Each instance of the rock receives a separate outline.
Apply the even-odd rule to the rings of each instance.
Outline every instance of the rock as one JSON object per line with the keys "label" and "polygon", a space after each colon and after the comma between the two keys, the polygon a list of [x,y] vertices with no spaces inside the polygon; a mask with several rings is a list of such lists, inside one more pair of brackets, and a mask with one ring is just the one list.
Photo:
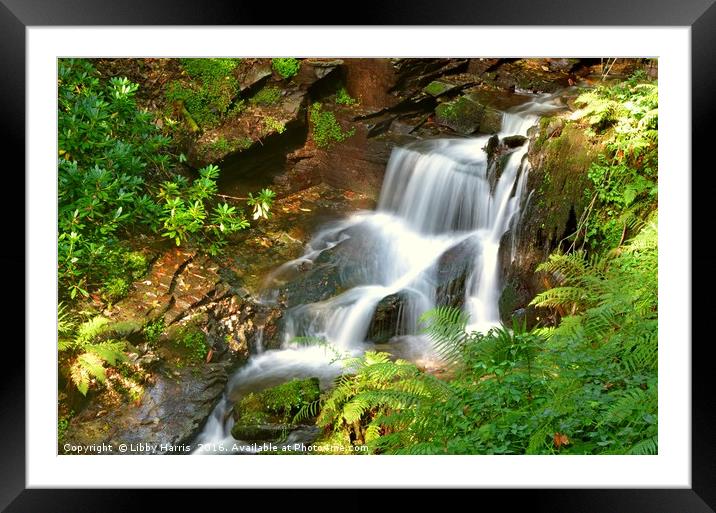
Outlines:
{"label": "rock", "polygon": [[250,89],[256,89],[261,83],[272,75],[272,65],[270,59],[257,59],[253,60],[244,60],[237,66],[236,73],[239,89],[243,93]]}
{"label": "rock", "polygon": [[285,438],[288,433],[297,427],[293,424],[293,418],[302,408],[318,400],[320,396],[319,378],[313,377],[301,380],[295,379],[274,387],[269,388],[259,392],[252,392],[236,403],[233,408],[233,414],[235,422],[231,432],[235,439],[245,441],[273,441]]}
{"label": "rock", "polygon": [[120,404],[97,417],[96,407],[87,409],[71,420],[65,438],[68,443],[85,445],[107,443],[117,446],[122,443],[147,444],[146,448],[140,452],[161,453],[160,444],[180,445],[188,443],[196,435],[222,395],[227,381],[227,367],[217,363],[177,369],[171,372],[167,367],[156,375],[155,383],[147,387],[138,405],[126,403]]}
{"label": "rock", "polygon": [[[531,132],[527,157],[531,165],[527,188],[530,192],[529,199],[523,207],[519,220],[503,238],[499,255],[505,287],[500,301],[503,320],[508,320],[512,312],[520,308],[527,309],[529,326],[536,322],[536,313],[527,306],[530,300],[546,287],[534,269],[557,248],[562,239],[573,232],[577,221],[592,198],[584,194],[591,186],[588,171],[591,164],[603,150],[603,145],[586,134],[584,129],[577,123],[566,121],[561,116],[542,118],[536,130]],[[514,231],[516,243],[513,254],[511,240]]]}
{"label": "rock", "polygon": [[527,141],[527,137],[519,135],[513,135],[502,138],[501,142],[508,148],[515,148],[523,145]]}
{"label": "rock", "polygon": [[308,89],[319,81],[327,77],[345,63],[340,59],[302,59],[298,74],[294,77],[291,80],[299,85],[304,90]]}
{"label": "rock", "polygon": [[394,336],[404,335],[404,326],[401,322],[401,312],[402,306],[406,298],[403,294],[400,293],[387,296],[380,301],[377,306],[367,333],[367,339],[376,344],[380,344],[388,342]]}
{"label": "rock", "polygon": [[[207,130],[196,139],[190,142],[187,152],[188,161],[194,168],[200,168],[212,163],[222,162],[222,168],[237,166],[226,166],[238,157],[250,153],[260,153],[268,147],[267,143],[275,139],[290,139],[296,135],[305,132],[305,110],[308,92],[297,85],[284,86],[276,102],[268,105],[248,104],[243,111],[225,118],[219,126]],[[269,119],[274,121],[267,124]],[[273,152],[278,148],[272,147]]]}
{"label": "rock", "polygon": [[437,275],[436,280],[440,284],[436,292],[436,302],[438,306],[446,305],[456,307],[460,307],[464,304],[466,283],[474,265],[477,249],[474,242],[468,239],[445,252],[441,257],[437,265]]}
{"label": "rock", "polygon": [[479,126],[479,132],[486,134],[494,134],[501,131],[503,114],[500,112],[490,107],[485,107],[484,113]]}
{"label": "rock", "polygon": [[482,149],[488,154],[488,160],[492,160],[498,147],[499,143],[499,137],[496,135],[492,135],[488,140],[487,145]]}
{"label": "rock", "polygon": [[457,132],[465,135],[469,135],[479,131],[487,134],[499,132],[502,120],[502,113],[496,110],[491,107],[487,107],[474,96],[469,94],[461,96],[455,100],[439,104],[435,110],[437,123],[442,124],[451,128]]}
{"label": "rock", "polygon": [[424,87],[422,91],[434,97],[438,97],[450,92],[462,86],[461,85],[441,80],[434,80]]}

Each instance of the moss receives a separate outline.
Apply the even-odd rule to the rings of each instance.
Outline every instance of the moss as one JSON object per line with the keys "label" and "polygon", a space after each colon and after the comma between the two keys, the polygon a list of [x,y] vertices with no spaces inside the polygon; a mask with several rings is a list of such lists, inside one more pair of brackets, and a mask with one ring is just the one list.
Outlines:
{"label": "moss", "polygon": [[437,96],[441,95],[455,87],[455,85],[440,81],[432,81],[423,89],[423,93],[424,92],[432,96]]}
{"label": "moss", "polygon": [[221,135],[217,140],[213,141],[202,146],[199,152],[205,159],[214,160],[222,158],[229,154],[250,148],[253,144],[253,140],[247,137],[240,137],[229,139]]}
{"label": "moss", "polygon": [[588,169],[602,149],[601,144],[595,144],[588,139],[583,128],[574,122],[565,122],[561,120],[547,119],[540,122],[540,131],[533,144],[531,153],[538,154],[539,167],[536,172],[540,179],[536,201],[541,211],[539,216],[544,229],[550,239],[562,237],[572,208],[578,219],[591,198],[583,192],[590,188]]}
{"label": "moss", "polygon": [[264,136],[274,132],[281,134],[285,132],[286,128],[285,123],[271,116],[266,116],[263,121],[264,125]]}
{"label": "moss", "polygon": [[286,78],[290,78],[294,76],[299,72],[300,66],[300,60],[293,58],[273,58],[272,61],[272,67],[281,77]]}
{"label": "moss", "polygon": [[232,59],[194,58],[196,59],[181,59],[182,66],[189,79],[170,83],[166,95],[171,104],[184,106],[190,118],[189,123],[193,122],[205,129],[216,125],[229,109],[238,92],[238,83],[232,72],[240,60]]}
{"label": "moss", "polygon": [[300,408],[313,402],[319,398],[320,394],[319,382],[318,378],[309,378],[302,380],[295,379],[273,388],[264,391],[263,396],[263,400],[266,410],[274,413],[283,414],[294,414],[298,412]]}
{"label": "moss", "polygon": [[309,118],[312,126],[312,132],[313,140],[319,148],[327,149],[335,143],[343,141],[355,134],[355,129],[345,130],[340,125],[332,112],[323,110],[321,103],[315,103],[311,106]]}
{"label": "moss", "polygon": [[483,133],[495,133],[499,131],[501,125],[502,115],[499,111],[485,106],[476,99],[469,95],[464,95],[452,101],[444,102],[437,106],[435,110],[437,122],[445,125],[460,133],[467,135],[471,134],[478,130]]}
{"label": "moss", "polygon": [[175,344],[181,347],[187,354],[190,359],[201,362],[205,359],[208,352],[208,348],[206,342],[206,336],[199,327],[190,324],[183,329],[174,340]]}
{"label": "moss", "polygon": [[278,87],[272,86],[267,86],[258,91],[253,97],[249,99],[249,103],[253,105],[261,105],[268,106],[276,104],[280,100],[281,96],[281,91]]}

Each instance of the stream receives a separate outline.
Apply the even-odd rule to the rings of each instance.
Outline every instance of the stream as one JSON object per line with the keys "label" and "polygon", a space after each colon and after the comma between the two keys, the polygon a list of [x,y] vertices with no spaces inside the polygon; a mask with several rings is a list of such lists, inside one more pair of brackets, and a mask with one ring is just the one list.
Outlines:
{"label": "stream", "polygon": [[[233,422],[231,409],[234,402],[249,393],[299,377],[318,376],[323,391],[343,369],[334,353],[358,355],[377,346],[366,338],[376,309],[384,298],[396,294],[400,296],[399,331],[402,335],[379,348],[428,367],[436,360],[428,339],[419,335],[418,319],[423,312],[445,303],[440,296],[439,263],[449,253],[459,248],[469,270],[464,283],[463,309],[469,316],[469,330],[485,331],[500,324],[498,305],[501,288],[500,242],[507,231],[518,222],[526,194],[529,165],[526,158],[528,143],[509,150],[498,169],[499,156],[490,164],[485,148],[491,136],[478,136],[469,138],[447,138],[420,141],[392,151],[376,210],[357,213],[346,219],[323,227],[307,245],[302,256],[280,266],[266,278],[263,302],[276,301],[277,284],[310,267],[325,253],[347,244],[349,258],[345,270],[352,286],[322,301],[295,306],[285,312],[281,349],[263,351],[259,340],[250,359],[230,378],[223,396],[193,443],[202,447],[193,453],[230,453],[237,443],[243,453],[251,452],[247,444],[234,440],[230,433]],[[558,95],[540,95],[527,102],[504,112],[499,138],[515,135],[525,136],[541,115],[561,108]],[[286,444],[298,444],[316,434],[309,427],[291,432]],[[322,339],[331,347],[297,343],[296,339]]]}

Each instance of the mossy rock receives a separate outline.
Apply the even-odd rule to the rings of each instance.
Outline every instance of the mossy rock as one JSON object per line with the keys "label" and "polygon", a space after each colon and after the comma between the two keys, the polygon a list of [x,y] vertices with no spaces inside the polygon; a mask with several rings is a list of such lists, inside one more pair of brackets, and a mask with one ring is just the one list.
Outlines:
{"label": "mossy rock", "polygon": [[452,101],[444,102],[437,106],[435,110],[437,123],[447,126],[457,132],[465,135],[469,135],[478,131],[482,133],[489,134],[496,133],[500,131],[502,123],[502,113],[495,109],[486,106],[482,103],[473,95],[463,95]]}
{"label": "mossy rock", "polygon": [[455,84],[439,80],[436,80],[429,83],[423,90],[426,94],[436,97],[440,96],[454,89],[459,86]]}
{"label": "mossy rock", "polygon": [[480,126],[486,108],[469,96],[463,95],[455,100],[442,103],[436,107],[435,111],[436,115],[436,121],[460,133],[467,135],[474,133]]}
{"label": "mossy rock", "polygon": [[506,137],[502,138],[502,143],[509,148],[514,148],[522,146],[527,140],[527,138],[521,135],[514,135]]}
{"label": "mossy rock", "polygon": [[232,427],[231,434],[237,440],[262,442],[277,441],[285,437],[287,433],[287,426],[284,424],[249,424],[237,423]]}
{"label": "mossy rock", "polygon": [[501,131],[503,114],[499,111],[490,107],[485,107],[479,127],[479,132],[486,134],[494,134]]}
{"label": "mossy rock", "polygon": [[[320,385],[317,377],[303,379],[295,379],[274,387],[258,392],[250,393],[234,405],[233,414],[236,422],[232,430],[232,437],[241,440],[258,440],[262,441],[280,438],[278,435],[294,428],[292,421],[294,415],[304,407],[320,399]],[[275,426],[281,426],[280,431]]]}

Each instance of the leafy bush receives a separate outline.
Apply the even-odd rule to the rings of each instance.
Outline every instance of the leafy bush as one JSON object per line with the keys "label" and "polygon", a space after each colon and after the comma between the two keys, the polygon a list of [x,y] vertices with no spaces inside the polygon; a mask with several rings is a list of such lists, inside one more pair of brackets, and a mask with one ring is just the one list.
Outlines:
{"label": "leafy bush", "polygon": [[152,115],[138,109],[134,97],[138,87],[124,78],[113,78],[102,84],[90,61],[79,59],[60,59],[58,64],[58,142],[60,158],[58,162],[58,268],[61,291],[67,291],[72,299],[79,293],[88,296],[88,285],[100,285],[107,280],[127,278],[126,266],[115,266],[126,257],[129,248],[120,241],[119,234],[140,226],[151,227],[156,223],[159,208],[151,198],[145,175],[148,170],[165,174],[172,160],[168,150],[169,140],[161,134],[152,122]]}
{"label": "leafy bush", "polygon": [[159,317],[159,318],[153,321],[146,324],[143,329],[144,337],[147,342],[151,344],[156,344],[163,333],[165,329],[165,322],[163,317]]}
{"label": "leafy bush", "polygon": [[329,111],[323,111],[321,103],[313,103],[310,109],[310,120],[312,127],[312,131],[313,139],[319,148],[329,148],[334,143],[341,142],[355,134],[355,128],[346,131],[345,132],[336,119],[334,114]]}
{"label": "leafy bush", "polygon": [[300,61],[294,58],[273,58],[272,61],[272,66],[275,71],[284,78],[290,78],[296,75],[300,68]]}
{"label": "leafy bush", "polygon": [[192,241],[206,247],[210,254],[216,254],[227,243],[226,236],[248,227],[249,223],[238,209],[225,203],[218,204],[211,208],[209,203],[217,193],[216,181],[219,175],[219,168],[213,164],[199,170],[200,177],[190,184],[187,180],[176,178],[172,181],[166,181],[162,184],[159,196],[165,201],[159,218],[162,223],[162,236],[172,239],[177,246],[188,241]]}
{"label": "leafy bush", "polygon": [[269,217],[271,208],[275,197],[275,192],[269,189],[264,188],[254,197],[250,192],[247,204],[253,208],[253,219],[265,218]]}

